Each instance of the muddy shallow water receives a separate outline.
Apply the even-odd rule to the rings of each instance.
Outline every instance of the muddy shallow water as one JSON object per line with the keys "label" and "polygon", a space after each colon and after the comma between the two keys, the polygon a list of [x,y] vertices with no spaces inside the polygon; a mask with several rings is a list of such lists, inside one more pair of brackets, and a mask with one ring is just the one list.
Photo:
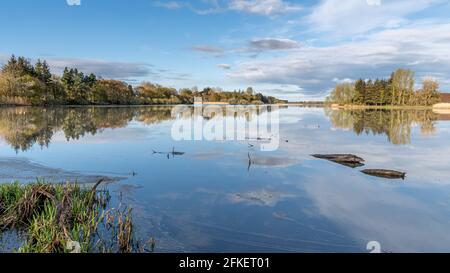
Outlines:
{"label": "muddy shallow water", "polygon": [[[330,110],[319,108],[288,107],[268,110],[279,114],[280,134],[279,148],[273,151],[261,151],[258,139],[235,141],[175,141],[171,132],[174,123],[181,119],[171,115],[172,107],[101,108],[0,108],[0,181],[7,182],[18,179],[25,182],[34,180],[35,176],[57,181],[75,180],[90,182],[102,176],[122,179],[108,185],[116,203],[121,201],[133,207],[140,238],[157,238],[156,252],[367,252],[366,248],[368,241],[379,241],[383,250],[394,252],[450,251],[450,122],[442,115],[424,110],[397,111],[377,110]],[[355,169],[310,156],[325,153],[352,153],[365,159],[365,166]],[[359,172],[365,168],[372,169],[388,168],[408,173],[405,180],[390,180],[369,176]],[[184,155],[168,155],[152,152],[173,152],[174,147]],[[256,119],[265,112],[259,112],[241,121]],[[208,122],[212,117],[200,114],[197,118]]]}

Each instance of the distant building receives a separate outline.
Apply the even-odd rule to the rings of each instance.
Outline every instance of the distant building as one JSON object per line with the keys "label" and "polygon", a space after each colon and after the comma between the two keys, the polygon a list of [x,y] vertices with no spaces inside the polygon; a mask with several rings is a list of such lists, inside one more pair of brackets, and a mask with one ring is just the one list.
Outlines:
{"label": "distant building", "polygon": [[450,120],[450,93],[440,93],[441,101],[440,103],[433,105],[433,112],[440,114],[440,120]]}
{"label": "distant building", "polygon": [[450,103],[450,93],[440,93],[441,101],[443,103]]}

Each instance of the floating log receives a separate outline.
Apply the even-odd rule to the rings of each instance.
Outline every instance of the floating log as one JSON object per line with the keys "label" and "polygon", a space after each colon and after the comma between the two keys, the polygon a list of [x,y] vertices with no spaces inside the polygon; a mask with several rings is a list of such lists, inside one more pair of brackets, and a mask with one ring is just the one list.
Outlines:
{"label": "floating log", "polygon": [[355,155],[349,154],[324,154],[326,155],[318,154],[311,155],[316,158],[328,160],[333,162],[353,168],[364,166],[364,159]]}
{"label": "floating log", "polygon": [[361,172],[368,175],[382,178],[391,179],[403,179],[403,181],[406,177],[406,173],[392,170],[376,169],[368,169],[361,171]]}

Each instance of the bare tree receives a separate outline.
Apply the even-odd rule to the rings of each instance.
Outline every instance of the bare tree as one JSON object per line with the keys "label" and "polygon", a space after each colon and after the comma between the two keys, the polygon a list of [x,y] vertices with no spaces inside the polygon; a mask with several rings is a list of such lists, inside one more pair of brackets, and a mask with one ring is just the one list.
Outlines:
{"label": "bare tree", "polygon": [[406,98],[410,99],[414,91],[414,82],[415,84],[414,75],[414,71],[407,69],[397,69],[392,76],[393,99],[394,102],[397,94],[398,101],[394,104],[405,105],[406,101],[405,100]]}
{"label": "bare tree", "polygon": [[422,103],[426,103],[426,105],[431,105],[438,102],[439,98],[439,84],[435,78],[431,77],[426,77],[423,81],[423,86],[421,91],[423,99]]}

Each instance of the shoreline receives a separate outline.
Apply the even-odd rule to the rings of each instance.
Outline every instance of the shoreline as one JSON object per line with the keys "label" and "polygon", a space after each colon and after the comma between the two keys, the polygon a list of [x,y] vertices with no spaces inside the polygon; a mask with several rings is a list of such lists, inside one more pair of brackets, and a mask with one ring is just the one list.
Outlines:
{"label": "shoreline", "polygon": [[204,103],[202,104],[135,104],[123,105],[119,104],[103,105],[90,104],[88,105],[12,105],[0,104],[0,108],[73,108],[120,108],[143,107],[158,107],[191,106],[195,107],[200,106],[207,106],[211,105],[220,106],[274,106],[287,107],[291,106],[295,107],[314,108],[324,108],[336,110],[360,110],[369,109],[392,110],[434,110],[432,109],[441,110],[450,110],[450,107],[436,107],[436,105],[430,106],[387,106],[365,105],[330,105],[318,103],[313,104],[295,103],[269,104],[236,104],[214,103]]}
{"label": "shoreline", "polygon": [[371,109],[392,110],[432,110],[434,106],[419,106],[421,105],[416,106],[412,105],[396,106],[388,105],[390,106],[384,105],[386,106],[368,105],[345,105],[341,106],[329,105],[325,105],[324,108],[329,108],[338,110],[339,109],[350,110],[354,109],[358,110],[363,109]]}

